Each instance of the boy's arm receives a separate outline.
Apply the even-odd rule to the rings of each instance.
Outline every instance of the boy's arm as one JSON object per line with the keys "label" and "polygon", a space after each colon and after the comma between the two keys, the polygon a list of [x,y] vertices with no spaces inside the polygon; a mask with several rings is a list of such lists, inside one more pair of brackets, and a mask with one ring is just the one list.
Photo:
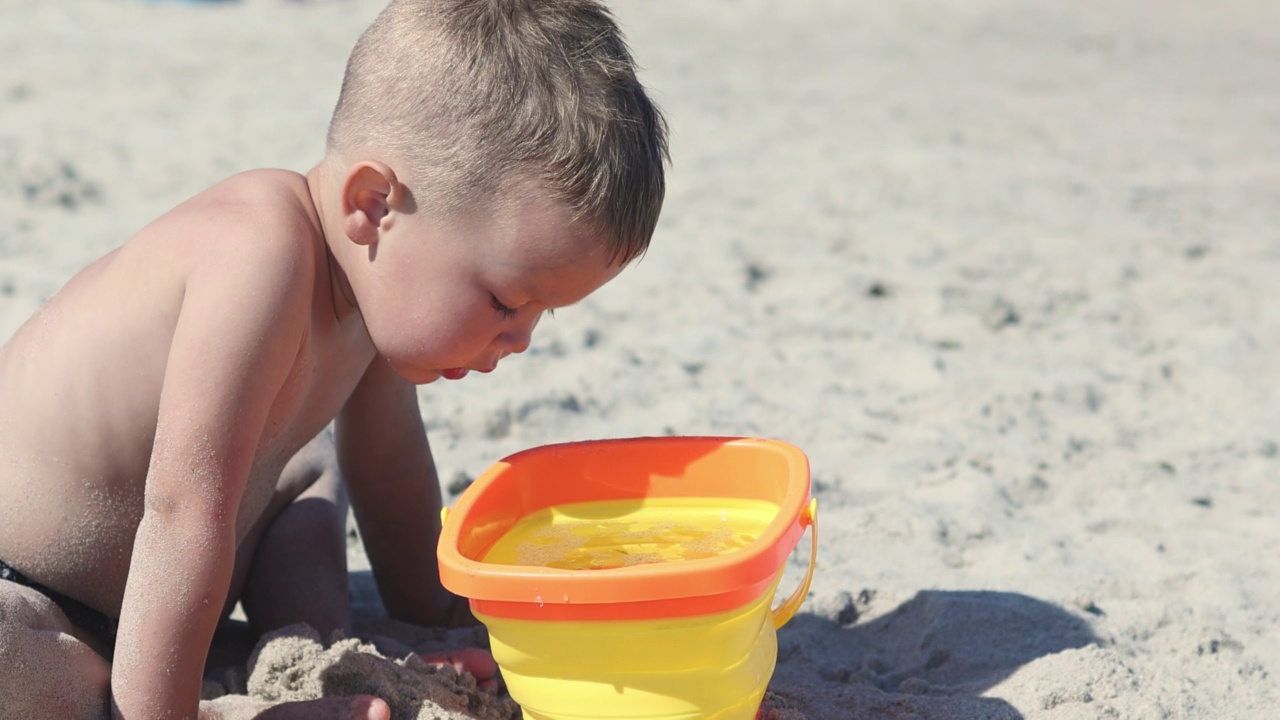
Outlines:
{"label": "boy's arm", "polygon": [[[113,716],[117,718],[196,718],[202,673],[212,635],[223,608],[235,559],[238,509],[270,409],[296,358],[308,304],[309,272],[298,273],[296,248],[284,247],[251,253],[251,271],[202,247],[196,250],[181,296],[162,387],[156,431],[146,483],[143,516],[137,530],[122,606],[112,673]],[[236,243],[231,252],[247,251],[243,243]],[[228,244],[208,238],[213,246]]]}
{"label": "boy's arm", "polygon": [[392,617],[423,626],[450,624],[455,597],[440,586],[435,548],[440,530],[441,495],[437,475],[420,414],[415,387],[397,376],[385,359],[375,358],[337,419],[335,436],[338,454],[361,535],[384,606]]}

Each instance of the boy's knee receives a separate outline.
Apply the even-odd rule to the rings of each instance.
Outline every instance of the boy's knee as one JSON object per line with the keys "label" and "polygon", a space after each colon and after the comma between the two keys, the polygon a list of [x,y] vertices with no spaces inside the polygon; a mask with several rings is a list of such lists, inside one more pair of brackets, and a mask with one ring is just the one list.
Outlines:
{"label": "boy's knee", "polygon": [[284,467],[280,478],[279,489],[283,491],[293,500],[305,495],[317,495],[344,502],[345,498],[335,447],[330,434],[326,431],[321,433],[297,451]]}

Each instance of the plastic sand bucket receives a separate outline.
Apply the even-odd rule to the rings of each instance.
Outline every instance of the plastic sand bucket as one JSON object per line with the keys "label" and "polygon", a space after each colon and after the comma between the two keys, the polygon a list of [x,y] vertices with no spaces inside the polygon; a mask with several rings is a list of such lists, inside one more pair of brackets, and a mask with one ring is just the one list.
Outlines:
{"label": "plastic sand bucket", "polygon": [[[780,441],[755,438],[667,437],[593,441],[540,447],[515,454],[490,467],[463,493],[452,510],[445,509],[438,553],[441,580],[447,589],[468,598],[473,612],[488,628],[493,653],[512,697],[521,705],[526,720],[753,720],[776,662],[776,631],[794,615],[808,592],[816,556],[816,503],[810,499],[808,459],[798,448]],[[775,609],[772,604],[785,561],[810,525],[811,547],[808,570],[800,586]]]}

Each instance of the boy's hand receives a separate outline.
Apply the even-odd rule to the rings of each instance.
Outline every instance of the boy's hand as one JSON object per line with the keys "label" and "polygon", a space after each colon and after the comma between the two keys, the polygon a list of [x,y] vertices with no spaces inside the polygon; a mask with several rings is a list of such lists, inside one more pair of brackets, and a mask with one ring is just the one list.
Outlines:
{"label": "boy's hand", "polygon": [[483,690],[496,691],[499,685],[498,676],[498,665],[489,651],[478,648],[467,648],[461,650],[419,654],[420,658],[429,665],[436,667],[452,666],[456,671],[469,673],[476,678],[478,687]]}

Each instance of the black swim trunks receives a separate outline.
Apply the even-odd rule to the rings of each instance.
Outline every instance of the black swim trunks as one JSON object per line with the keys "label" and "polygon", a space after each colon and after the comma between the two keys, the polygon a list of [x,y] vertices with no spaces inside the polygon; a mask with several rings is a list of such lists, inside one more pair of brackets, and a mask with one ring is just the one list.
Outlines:
{"label": "black swim trunks", "polygon": [[44,595],[54,602],[74,625],[92,634],[110,651],[114,648],[118,622],[96,610],[74,599],[31,580],[0,559],[0,580],[7,580],[32,589]]}

